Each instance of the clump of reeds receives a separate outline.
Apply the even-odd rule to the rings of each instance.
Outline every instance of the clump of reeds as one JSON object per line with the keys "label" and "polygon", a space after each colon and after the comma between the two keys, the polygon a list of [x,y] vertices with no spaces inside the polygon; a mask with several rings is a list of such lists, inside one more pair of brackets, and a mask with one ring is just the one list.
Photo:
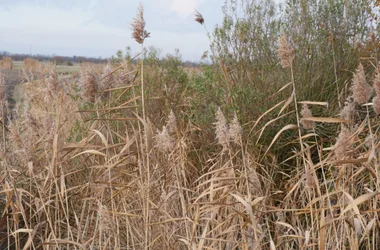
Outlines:
{"label": "clump of reeds", "polygon": [[98,86],[97,85],[96,78],[93,73],[88,70],[82,70],[81,72],[81,76],[80,80],[79,85],[81,89],[81,95],[83,99],[89,102],[94,102],[96,97],[97,93]]}
{"label": "clump of reeds", "polygon": [[31,71],[36,71],[38,68],[40,64],[41,63],[37,60],[30,58],[25,58],[24,61],[24,70]]}
{"label": "clump of reeds", "polygon": [[4,60],[0,60],[0,69],[9,70],[11,70],[13,68],[13,64],[12,59],[11,57],[6,57],[4,58],[2,59]]}

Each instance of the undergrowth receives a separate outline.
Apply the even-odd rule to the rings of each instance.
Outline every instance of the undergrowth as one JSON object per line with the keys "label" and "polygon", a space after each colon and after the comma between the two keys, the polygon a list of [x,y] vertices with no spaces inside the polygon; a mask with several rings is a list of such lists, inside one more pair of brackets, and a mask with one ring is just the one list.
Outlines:
{"label": "undergrowth", "polygon": [[[233,8],[225,8],[225,25],[209,35],[211,44],[210,62],[196,68],[183,67],[179,52],[160,59],[154,48],[146,50],[143,42],[150,36],[146,30],[142,6],[133,22],[133,38],[142,45],[141,53],[116,60],[111,64],[100,66],[83,65],[79,76],[61,78],[53,65],[35,71],[23,72],[27,81],[18,87],[22,97],[13,110],[8,110],[4,95],[5,77],[0,75],[1,114],[0,249],[376,249],[380,248],[379,221],[379,161],[380,67],[377,60],[378,37],[371,32],[358,50],[357,42],[348,39],[341,44],[343,38],[339,31],[320,45],[331,46],[335,53],[318,49],[320,34],[313,33],[309,41],[295,35],[291,26],[282,24],[271,11],[274,6],[266,5],[261,9],[245,7],[246,17],[264,18],[264,13],[273,18],[267,20],[271,28],[258,30],[252,41],[250,18],[234,20]],[[288,22],[300,11],[303,22],[297,27],[308,33],[311,26],[304,27],[308,14],[313,25],[324,12],[340,10],[339,0],[332,6],[315,1],[307,8],[304,1],[288,3]],[[196,21],[203,25],[206,19],[197,11]],[[271,33],[277,42],[266,40]],[[323,62],[333,66],[332,71]],[[349,57],[357,60],[345,61]],[[240,41],[230,39],[236,36]]]}

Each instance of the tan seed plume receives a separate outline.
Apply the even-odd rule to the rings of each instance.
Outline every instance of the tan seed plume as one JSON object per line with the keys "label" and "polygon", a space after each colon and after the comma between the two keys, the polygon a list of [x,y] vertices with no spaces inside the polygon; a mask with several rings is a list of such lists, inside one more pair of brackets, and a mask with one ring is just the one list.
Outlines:
{"label": "tan seed plume", "polygon": [[220,108],[219,107],[216,113],[216,122],[214,123],[215,127],[216,138],[218,142],[219,145],[223,146],[223,150],[227,149],[229,144],[230,137],[229,130],[226,119]]}
{"label": "tan seed plume", "polygon": [[358,103],[358,104],[362,104],[366,103],[369,99],[372,93],[372,89],[367,82],[366,79],[363,65],[360,63],[354,74],[351,87],[353,95],[354,101]]}
{"label": "tan seed plume", "polygon": [[132,34],[133,38],[135,39],[137,43],[142,44],[143,44],[145,39],[149,37],[150,37],[150,33],[145,30],[145,23],[146,25],[144,18],[144,10],[142,4],[140,4],[138,8],[137,14],[135,18],[133,19],[132,26],[133,33]]}
{"label": "tan seed plume", "polygon": [[195,13],[195,21],[202,25],[204,24],[204,19],[202,15],[196,10]]}
{"label": "tan seed plume", "polygon": [[241,126],[237,117],[237,115],[235,112],[234,117],[232,122],[230,125],[229,132],[231,139],[235,144],[239,145],[241,144],[242,132],[243,131]]}
{"label": "tan seed plume", "polygon": [[[302,118],[309,118],[313,117],[312,114],[312,113],[307,104],[303,104],[302,108],[301,113]],[[301,120],[301,122],[300,122],[304,129],[305,129],[309,130],[314,129],[314,125],[315,125],[313,121]]]}
{"label": "tan seed plume", "polygon": [[284,69],[291,66],[295,56],[294,55],[294,50],[292,46],[291,46],[285,33],[283,33],[279,41],[279,46],[277,51],[278,55],[281,60],[281,63]]}

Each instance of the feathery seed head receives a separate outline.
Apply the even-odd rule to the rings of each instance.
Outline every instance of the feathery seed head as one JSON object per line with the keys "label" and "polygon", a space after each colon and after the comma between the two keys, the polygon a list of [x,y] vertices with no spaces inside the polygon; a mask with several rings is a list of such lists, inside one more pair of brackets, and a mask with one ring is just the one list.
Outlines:
{"label": "feathery seed head", "polygon": [[169,115],[168,117],[167,124],[166,128],[167,127],[169,134],[175,134],[177,131],[177,124],[175,115],[173,111],[171,110]]}
{"label": "feathery seed head", "polygon": [[372,93],[372,89],[367,82],[366,79],[363,65],[360,63],[353,77],[351,89],[352,89],[354,101],[358,103],[359,104],[363,104],[367,102],[370,97]]}
{"label": "feathery seed head", "polygon": [[[302,108],[301,113],[302,118],[308,118],[313,117],[312,114],[312,113],[307,104],[303,104]],[[309,130],[313,129],[315,124],[314,123],[313,121],[301,120],[301,125],[302,125],[304,129],[308,129]]]}
{"label": "feathery seed head", "polygon": [[380,68],[376,70],[376,74],[375,74],[373,86],[376,93],[376,94],[380,96]]}
{"label": "feathery seed head", "polygon": [[344,108],[341,110],[339,115],[341,119],[343,119],[352,122],[354,121],[355,112],[356,110],[356,104],[352,96],[350,96],[346,99],[345,103]]}
{"label": "feathery seed head", "polygon": [[380,93],[376,95],[373,99],[373,108],[376,114],[379,115],[380,115]]}
{"label": "feathery seed head", "polygon": [[202,15],[196,10],[195,13],[195,21],[202,25],[204,24],[204,19]]}
{"label": "feathery seed head", "polygon": [[234,143],[239,145],[241,144],[242,128],[237,117],[237,115],[235,112],[234,117],[232,122],[230,125],[229,132],[231,139]]}
{"label": "feathery seed head", "polygon": [[155,136],[156,146],[161,152],[167,153],[171,152],[174,148],[175,144],[175,140],[170,136],[168,130],[166,126],[163,126],[163,127],[162,131],[157,130],[157,135]]}
{"label": "feathery seed head", "polygon": [[94,102],[97,92],[97,85],[95,76],[88,70],[83,70],[85,71],[81,71],[81,78],[79,83],[81,88],[81,94],[83,99],[90,102]]}
{"label": "feathery seed head", "polygon": [[111,66],[112,65],[108,64],[104,67],[104,71],[102,75],[101,76],[102,79],[99,85],[100,89],[101,90],[105,90],[111,88],[114,82],[114,77],[112,73],[111,72],[113,71]]}
{"label": "feathery seed head", "polygon": [[295,56],[294,55],[294,50],[289,42],[287,37],[285,33],[283,33],[279,41],[279,46],[277,51],[278,55],[281,60],[281,63],[284,69],[291,66]]}
{"label": "feathery seed head", "polygon": [[344,126],[342,126],[342,130],[340,132],[336,142],[335,147],[334,153],[335,153],[337,159],[339,160],[343,159],[346,155],[347,151],[349,150],[352,145],[352,134],[350,130]]}
{"label": "feathery seed head", "polygon": [[217,140],[219,145],[223,146],[223,150],[227,149],[229,144],[230,136],[228,127],[226,119],[220,108],[219,107],[216,113],[216,122],[214,123],[215,127],[215,131]]}
{"label": "feathery seed head", "polygon": [[132,35],[136,42],[140,44],[143,44],[145,39],[149,37],[150,37],[150,33],[145,30],[145,23],[146,25],[144,18],[144,10],[142,4],[140,4],[138,8],[137,14],[132,23],[132,28],[133,32]]}

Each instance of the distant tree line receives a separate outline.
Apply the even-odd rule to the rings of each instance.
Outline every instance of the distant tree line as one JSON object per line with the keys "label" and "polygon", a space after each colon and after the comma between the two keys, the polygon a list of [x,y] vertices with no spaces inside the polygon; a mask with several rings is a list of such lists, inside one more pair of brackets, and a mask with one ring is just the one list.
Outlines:
{"label": "distant tree line", "polygon": [[39,61],[54,61],[57,65],[61,65],[65,64],[67,65],[71,65],[75,63],[89,62],[94,63],[107,63],[109,59],[100,57],[98,58],[93,57],[77,56],[69,56],[47,55],[42,55],[38,54],[34,55],[26,54],[16,54],[10,53],[6,51],[0,51],[0,59],[4,58],[5,57],[10,57],[15,61],[22,61],[26,58],[31,58],[35,59]]}
{"label": "distant tree line", "polygon": [[[93,57],[75,56],[44,55],[36,54],[37,55],[23,54],[15,54],[0,50],[0,60],[6,57],[11,57],[13,61],[22,61],[26,58],[31,58],[40,61],[45,61],[54,62],[58,65],[72,65],[76,63],[90,62],[93,63],[105,63],[109,62],[116,63],[120,63],[125,60],[129,60],[132,59],[131,55],[131,51],[129,47],[127,47],[126,51],[118,50],[116,54],[110,58],[103,58],[99,57],[97,58]],[[161,56],[161,50],[151,46],[148,50],[144,51],[146,54],[146,60],[151,63],[158,63],[166,58]],[[167,54],[167,57],[174,56],[180,60],[182,66],[189,67],[198,67],[199,63],[194,62],[186,60],[187,61],[183,61],[179,51],[176,51],[174,55]],[[140,59],[133,59],[130,63],[134,64]]]}

